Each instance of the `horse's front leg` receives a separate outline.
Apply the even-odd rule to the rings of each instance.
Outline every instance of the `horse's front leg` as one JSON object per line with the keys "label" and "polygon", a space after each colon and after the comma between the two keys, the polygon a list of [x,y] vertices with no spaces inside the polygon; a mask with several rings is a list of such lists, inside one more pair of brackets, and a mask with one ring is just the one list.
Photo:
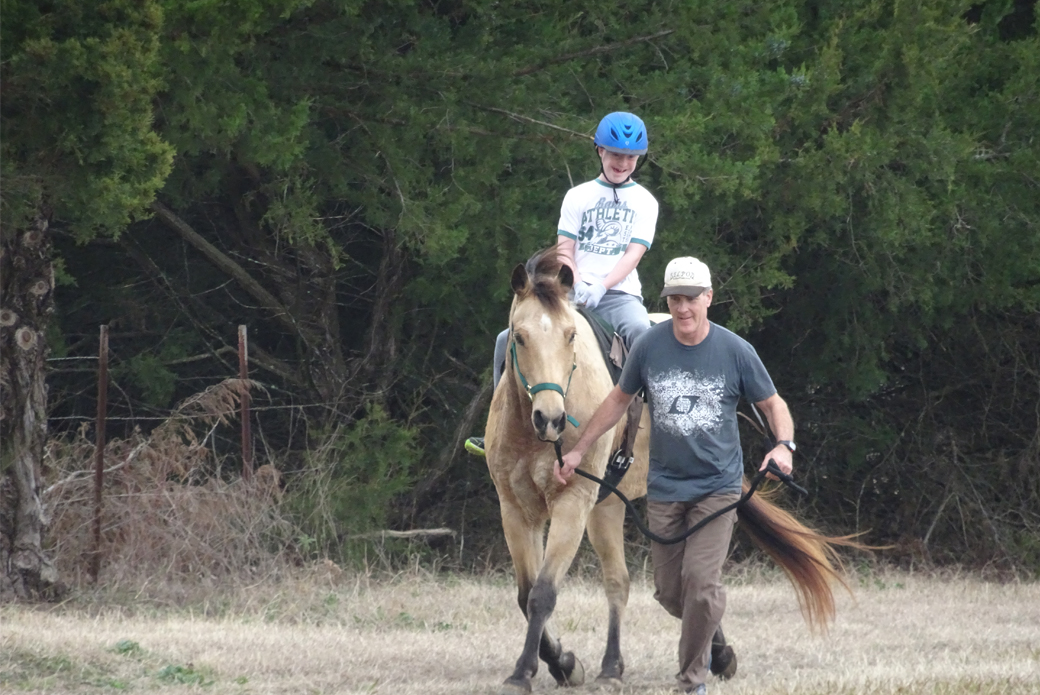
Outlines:
{"label": "horse's front leg", "polygon": [[[537,671],[539,657],[546,662],[551,674],[560,686],[576,686],[584,683],[584,667],[573,653],[564,651],[559,640],[553,637],[546,626],[555,608],[558,585],[572,562],[582,537],[587,516],[588,497],[580,495],[565,495],[555,502],[541,568],[527,597],[525,613],[529,622],[523,650],[517,662],[513,675],[506,680],[502,690],[503,695],[530,692],[532,678]],[[521,607],[524,608],[521,588]]]}
{"label": "horse's front leg", "polygon": [[[542,563],[543,553],[542,539],[544,524],[532,526],[527,522],[521,510],[503,500],[500,505],[504,534],[513,564],[518,593],[517,595],[519,606],[525,617],[529,619],[528,605],[534,584]],[[507,679],[501,691],[502,695],[530,691],[530,680],[537,672],[538,665],[536,657],[530,664],[522,656],[512,676]],[[528,651],[525,645],[524,654]],[[530,636],[530,622],[528,633]]]}
{"label": "horse's front leg", "polygon": [[603,574],[603,583],[609,608],[607,642],[597,681],[605,684],[620,685],[624,669],[624,661],[621,653],[620,642],[621,624],[628,601],[630,581],[624,554],[624,529],[625,507],[617,497],[610,497],[595,507],[590,516],[588,526],[589,539],[600,560]]}

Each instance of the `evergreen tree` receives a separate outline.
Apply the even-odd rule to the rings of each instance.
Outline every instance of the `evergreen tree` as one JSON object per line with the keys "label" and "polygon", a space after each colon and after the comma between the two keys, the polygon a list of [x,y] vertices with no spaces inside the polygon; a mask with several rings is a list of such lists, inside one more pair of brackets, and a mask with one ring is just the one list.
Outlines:
{"label": "evergreen tree", "polygon": [[47,397],[45,362],[56,275],[51,252],[53,235],[64,234],[81,243],[100,237],[118,235],[131,221],[145,216],[155,191],[161,186],[170,167],[172,151],[152,130],[152,98],[160,86],[157,67],[161,11],[157,2],[114,0],[90,4],[61,0],[45,3],[5,0],[3,4],[2,47],[2,174],[4,182],[0,210],[0,389],[3,393],[0,432],[2,470],[0,508],[0,597],[48,594],[60,584],[42,545],[46,517],[40,498],[43,449],[47,431]]}

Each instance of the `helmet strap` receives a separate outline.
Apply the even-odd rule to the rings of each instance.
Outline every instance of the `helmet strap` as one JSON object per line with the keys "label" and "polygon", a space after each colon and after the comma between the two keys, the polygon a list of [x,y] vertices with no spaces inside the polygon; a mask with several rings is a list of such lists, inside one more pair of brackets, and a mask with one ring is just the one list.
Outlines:
{"label": "helmet strap", "polygon": [[623,182],[616,184],[612,182],[606,174],[605,171],[601,163],[601,173],[604,180],[612,189],[614,201],[616,205],[620,203],[620,200],[617,193],[617,189],[625,184],[631,179],[631,175]]}
{"label": "helmet strap", "polygon": [[[632,174],[631,174],[622,182],[616,184],[612,182],[606,174],[601,160],[601,174],[606,183],[612,187],[613,191],[614,203],[619,204],[620,200],[617,194],[617,189],[629,182],[632,178],[642,167],[648,158],[648,155],[643,155],[637,160],[637,164]],[[598,152],[598,145],[597,147],[597,154]]]}
{"label": "helmet strap", "polygon": [[632,176],[639,172],[639,171],[648,159],[648,154],[643,154],[637,161],[637,165],[634,170]]}

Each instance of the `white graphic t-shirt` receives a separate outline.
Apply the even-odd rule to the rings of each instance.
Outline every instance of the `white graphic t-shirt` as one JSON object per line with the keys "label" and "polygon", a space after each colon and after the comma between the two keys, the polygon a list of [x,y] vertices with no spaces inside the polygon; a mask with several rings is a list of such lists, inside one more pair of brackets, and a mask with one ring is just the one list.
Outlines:
{"label": "white graphic t-shirt", "polygon": [[[615,202],[615,189],[597,178],[569,189],[562,204],[557,234],[575,240],[575,263],[585,282],[603,282],[627,248],[630,243],[639,243],[650,249],[655,233],[659,206],[652,194],[636,182],[629,182],[616,189],[618,202]],[[641,297],[641,287],[637,272],[634,268],[631,273],[610,289]]]}
{"label": "white graphic t-shirt", "polygon": [[755,349],[748,342],[723,327],[711,322],[708,336],[697,346],[685,346],[674,337],[672,322],[668,320],[653,327],[639,339],[629,355],[619,382],[621,390],[630,395],[645,387],[651,416],[650,465],[648,477],[648,499],[663,502],[691,501],[709,494],[740,493],[743,463],[736,412],[740,397],[752,402],[762,401],[777,392]]}

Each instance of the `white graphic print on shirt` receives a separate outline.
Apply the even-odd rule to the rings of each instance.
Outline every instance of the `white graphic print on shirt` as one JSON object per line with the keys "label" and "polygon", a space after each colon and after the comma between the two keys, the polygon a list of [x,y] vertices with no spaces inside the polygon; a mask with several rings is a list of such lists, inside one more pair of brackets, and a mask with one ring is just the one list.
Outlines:
{"label": "white graphic print on shirt", "polygon": [[674,368],[669,371],[650,375],[649,391],[653,399],[655,424],[664,431],[676,437],[684,437],[700,431],[708,433],[719,433],[723,424],[722,400],[725,390],[725,376],[720,374],[709,378],[698,371],[692,374],[679,368]]}
{"label": "white graphic print on shirt", "polygon": [[591,209],[584,211],[581,223],[581,230],[578,235],[579,251],[608,256],[620,255],[627,247],[633,234],[633,223],[635,219],[635,211],[629,208],[625,200],[616,205],[613,200],[603,197]]}

